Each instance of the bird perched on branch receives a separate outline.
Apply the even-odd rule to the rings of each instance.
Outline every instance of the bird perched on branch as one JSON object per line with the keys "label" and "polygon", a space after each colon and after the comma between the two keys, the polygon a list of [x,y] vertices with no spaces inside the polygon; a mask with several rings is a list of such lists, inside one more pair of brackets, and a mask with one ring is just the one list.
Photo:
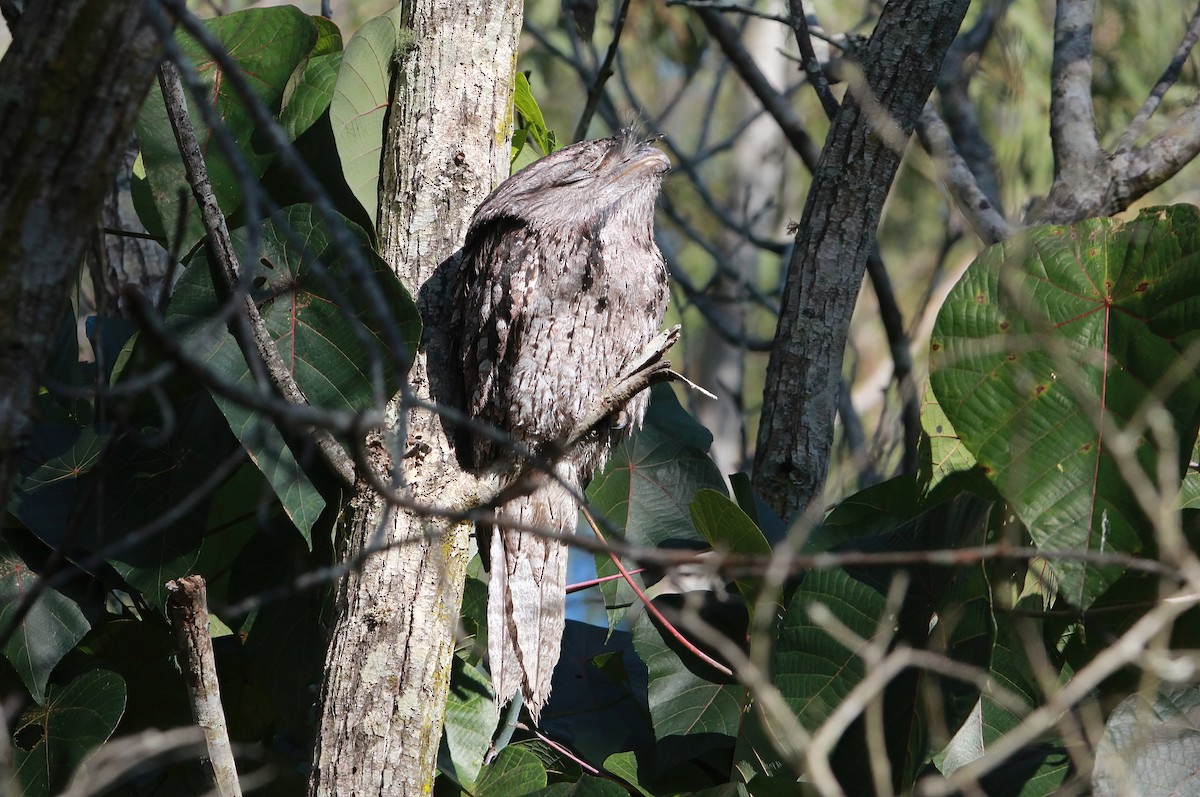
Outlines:
{"label": "bird perched on branch", "polygon": [[493,683],[502,705],[520,691],[536,720],[549,695],[552,671],[559,657],[564,621],[567,548],[561,541],[527,531],[532,526],[567,536],[575,531],[578,508],[573,491],[585,485],[605,460],[614,441],[642,419],[649,395],[642,391],[565,452],[560,445],[600,403],[607,389],[633,368],[662,322],[668,296],[666,267],[653,235],[654,205],[670,160],[659,150],[626,129],[613,138],[580,142],[540,159],[502,183],[476,210],[468,230],[456,291],[452,336],[464,374],[464,407],[473,418],[491,424],[533,452],[554,462],[554,474],[536,473],[506,445],[476,434],[459,455],[474,470],[499,467],[530,481],[534,488],[497,508],[495,526],[479,529],[480,547],[489,563],[488,649]]}

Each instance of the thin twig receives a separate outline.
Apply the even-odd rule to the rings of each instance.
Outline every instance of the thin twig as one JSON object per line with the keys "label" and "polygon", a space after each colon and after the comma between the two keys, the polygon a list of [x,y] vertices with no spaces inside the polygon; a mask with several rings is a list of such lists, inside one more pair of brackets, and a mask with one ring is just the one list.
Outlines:
{"label": "thin twig", "polygon": [[586,103],[583,112],[574,132],[574,140],[579,141],[584,139],[591,121],[604,90],[605,83],[613,75],[612,66],[616,56],[621,36],[625,26],[630,0],[623,0],[614,25],[613,38],[610,44],[605,57],[589,86]]}
{"label": "thin twig", "polygon": [[[610,551],[609,556],[626,582],[646,608],[647,612],[659,622],[664,630],[679,642],[688,651],[722,674],[732,677],[733,673],[729,668],[707,655],[680,633],[676,627],[666,619],[659,609],[638,585],[616,554]],[[589,509],[584,505],[581,510],[596,537],[603,543],[607,541]]]}
{"label": "thin twig", "polygon": [[830,88],[829,82],[820,63],[817,58],[811,40],[807,17],[801,0],[789,0],[790,25],[796,38],[801,55],[801,63],[817,95],[828,118],[832,120],[837,112],[839,105]]}
{"label": "thin twig", "polygon": [[1172,59],[1150,92],[1146,100],[1119,139],[1114,148],[1114,154],[1122,153],[1131,149],[1142,134],[1147,123],[1157,110],[1167,91],[1175,84],[1182,72],[1183,67],[1200,37],[1200,4],[1198,4],[1185,31],[1184,35]]}

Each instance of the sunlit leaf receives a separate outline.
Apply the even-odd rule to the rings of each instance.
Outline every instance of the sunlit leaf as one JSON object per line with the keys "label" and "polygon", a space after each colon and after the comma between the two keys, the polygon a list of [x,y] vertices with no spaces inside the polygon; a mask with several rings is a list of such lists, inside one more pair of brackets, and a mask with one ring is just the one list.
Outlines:
{"label": "sunlit leaf", "polygon": [[384,125],[390,94],[393,59],[400,43],[402,11],[398,7],[363,24],[347,44],[338,74],[330,107],[331,122],[346,182],[362,205],[372,223],[377,225],[379,201],[378,183],[382,168]]}
{"label": "sunlit leaf", "polygon": [[1151,695],[1140,693],[1131,695],[1121,702],[1108,718],[1103,737],[1096,751],[1096,765],[1092,778],[1093,793],[1098,797],[1117,797],[1136,793],[1140,797],[1168,797],[1172,795],[1193,794],[1200,791],[1200,772],[1195,764],[1200,758],[1200,687],[1163,685]]}
{"label": "sunlit leaf", "polygon": [[547,782],[547,772],[537,756],[521,747],[510,745],[502,750],[494,762],[484,768],[473,792],[476,797],[521,797],[532,794],[545,787]]}
{"label": "sunlit leaf", "polygon": [[[1151,543],[1152,525],[1120,467],[1123,461],[1153,491],[1161,456],[1169,457],[1172,482],[1179,477],[1200,425],[1200,380],[1194,348],[1200,334],[1200,210],[1191,206],[1147,209],[1129,223],[1100,218],[1065,227],[1041,227],[984,251],[951,292],[940,313],[933,333],[931,383],[940,403],[964,444],[1026,525],[1036,545],[1047,552],[1082,549],[1132,555]],[[1047,557],[1064,597],[1085,609],[1121,575],[1121,568],[1063,561]],[[1166,438],[1148,429],[1145,411],[1156,404],[1165,410]],[[1131,437],[1131,453],[1116,453],[1109,423]]]}

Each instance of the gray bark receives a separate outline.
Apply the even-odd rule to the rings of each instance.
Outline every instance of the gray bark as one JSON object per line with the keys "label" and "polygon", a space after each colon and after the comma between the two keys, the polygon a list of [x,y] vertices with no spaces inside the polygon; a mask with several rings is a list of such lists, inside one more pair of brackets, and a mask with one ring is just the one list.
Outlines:
{"label": "gray bark", "polygon": [[[398,543],[367,559],[339,588],[336,624],[328,656],[310,794],[318,795],[428,795],[432,788],[468,552],[469,527],[390,508],[368,487],[361,485],[350,506],[342,555],[349,559],[371,544]],[[444,398],[441,386],[450,368],[445,332],[450,294],[451,258],[460,245],[473,209],[508,171],[513,69],[522,16],[521,0],[480,4],[467,13],[453,0],[405,0],[393,95],[385,141],[379,234],[381,252],[418,299],[426,331],[409,377],[412,394],[416,399]],[[454,505],[460,501],[443,490],[460,472],[444,428],[434,413],[401,403],[392,431],[400,430],[399,450],[412,452],[399,465],[408,494],[418,505]],[[383,446],[371,450],[376,464],[386,473],[392,465]]]}
{"label": "gray bark", "polygon": [[940,65],[961,24],[969,0],[892,0],[885,8],[871,38],[861,53],[863,79],[842,105],[833,122],[808,196],[786,280],[775,344],[770,360],[754,470],[754,486],[768,503],[785,516],[804,510],[821,495],[828,467],[845,345],[852,313],[883,206],[910,133],[936,81]]}
{"label": "gray bark", "polygon": [[145,16],[141,0],[62,0],[30,4],[15,29],[13,42],[0,65],[0,233],[0,401],[0,498],[7,499],[33,420],[33,404],[80,259],[125,152],[137,114],[162,54],[158,39]]}

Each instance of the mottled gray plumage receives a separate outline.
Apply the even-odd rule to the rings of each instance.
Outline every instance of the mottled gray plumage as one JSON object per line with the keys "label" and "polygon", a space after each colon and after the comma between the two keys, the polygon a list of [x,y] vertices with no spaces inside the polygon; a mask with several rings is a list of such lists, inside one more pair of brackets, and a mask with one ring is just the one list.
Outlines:
{"label": "mottled gray plumage", "polygon": [[[669,161],[663,153],[626,131],[613,138],[582,142],[545,157],[503,182],[476,210],[468,232],[456,294],[453,335],[463,369],[465,407],[471,416],[500,428],[535,452],[568,434],[596,404],[603,390],[628,368],[655,335],[664,314],[668,294],[665,264],[653,238],[653,209]],[[576,502],[564,485],[544,477],[534,492],[507,502],[496,512],[500,528],[480,529],[480,541],[489,536],[490,575],[488,621],[490,667],[497,695],[504,702],[520,690],[535,720],[547,699],[563,633],[567,549],[563,543],[503,526],[506,521],[573,534],[577,516]],[[557,475],[567,484],[583,486],[603,463],[615,438],[642,418],[649,397],[642,392],[625,406],[622,429],[602,428],[556,461]],[[509,450],[477,435],[463,455],[477,470],[511,462],[514,476],[520,468]]]}

